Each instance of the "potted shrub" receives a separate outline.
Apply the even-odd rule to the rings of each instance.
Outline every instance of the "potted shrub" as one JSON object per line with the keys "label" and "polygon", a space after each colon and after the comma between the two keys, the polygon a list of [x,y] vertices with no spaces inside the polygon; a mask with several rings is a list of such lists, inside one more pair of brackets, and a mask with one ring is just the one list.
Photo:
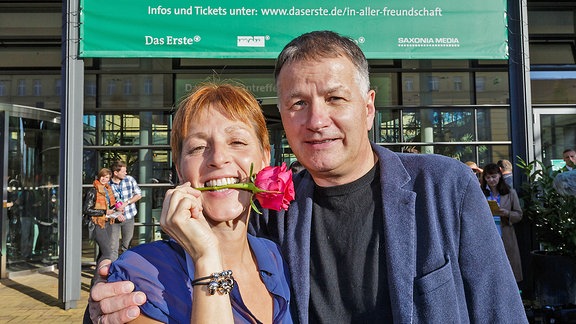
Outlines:
{"label": "potted shrub", "polygon": [[540,245],[540,251],[532,251],[532,260],[534,275],[534,291],[536,300],[541,306],[550,305],[563,305],[576,304],[576,195],[566,194],[561,190],[556,190],[554,184],[558,185],[558,172],[540,161],[533,161],[528,163],[519,158],[518,167],[522,170],[528,181],[522,184],[520,197],[523,203],[523,213],[533,222],[536,238]]}

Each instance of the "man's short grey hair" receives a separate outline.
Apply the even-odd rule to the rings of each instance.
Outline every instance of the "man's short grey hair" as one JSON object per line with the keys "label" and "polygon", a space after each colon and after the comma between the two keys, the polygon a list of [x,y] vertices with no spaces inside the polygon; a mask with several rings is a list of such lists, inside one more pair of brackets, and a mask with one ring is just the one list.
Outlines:
{"label": "man's short grey hair", "polygon": [[357,81],[362,91],[366,93],[370,90],[369,67],[366,57],[355,41],[350,38],[331,31],[315,31],[303,34],[287,44],[277,58],[274,75],[277,83],[278,81],[278,76],[284,66],[293,63],[303,61],[317,61],[326,58],[331,58],[344,57],[349,59],[357,69]]}
{"label": "man's short grey hair", "polygon": [[500,160],[497,162],[498,166],[503,170],[501,171],[511,171],[513,170],[513,166],[511,162],[509,160],[503,159],[504,160]]}

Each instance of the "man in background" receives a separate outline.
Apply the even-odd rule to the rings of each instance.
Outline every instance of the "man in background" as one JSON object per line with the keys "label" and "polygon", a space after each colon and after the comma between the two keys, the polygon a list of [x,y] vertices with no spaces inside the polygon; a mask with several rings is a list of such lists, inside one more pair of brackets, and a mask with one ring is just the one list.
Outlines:
{"label": "man in background", "polygon": [[563,159],[566,163],[564,167],[560,170],[560,172],[564,172],[573,170],[575,168],[576,164],[576,152],[574,149],[570,148],[563,151]]}
{"label": "man in background", "polygon": [[123,202],[116,209],[123,213],[117,217],[116,221],[112,226],[112,236],[111,236],[113,256],[113,260],[117,259],[118,255],[120,234],[122,240],[121,251],[124,252],[130,247],[130,243],[132,239],[134,230],[134,220],[137,213],[136,202],[141,199],[141,190],[138,185],[136,180],[131,176],[127,174],[126,162],[121,161],[117,161],[112,164],[110,168],[113,174],[110,184],[113,190],[117,202]]}
{"label": "man in background", "polygon": [[511,188],[513,188],[513,168],[512,163],[508,160],[504,159],[498,161],[497,164],[499,167],[503,176],[503,178],[506,184]]}

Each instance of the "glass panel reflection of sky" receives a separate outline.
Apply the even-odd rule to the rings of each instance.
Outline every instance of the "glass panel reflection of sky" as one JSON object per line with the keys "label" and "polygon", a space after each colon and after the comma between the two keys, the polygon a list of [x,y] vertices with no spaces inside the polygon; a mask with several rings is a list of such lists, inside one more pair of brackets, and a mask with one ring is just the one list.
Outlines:
{"label": "glass panel reflection of sky", "polygon": [[576,71],[532,71],[531,70],[530,75],[531,80],[544,80],[565,79],[576,79]]}

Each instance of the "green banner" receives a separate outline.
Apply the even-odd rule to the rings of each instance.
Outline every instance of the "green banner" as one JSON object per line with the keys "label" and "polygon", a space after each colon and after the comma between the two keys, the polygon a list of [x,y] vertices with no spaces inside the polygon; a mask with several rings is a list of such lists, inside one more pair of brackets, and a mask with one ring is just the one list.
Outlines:
{"label": "green banner", "polygon": [[211,58],[275,58],[284,46],[293,38],[303,33],[315,30],[332,30],[355,39],[369,59],[508,59],[506,0],[444,0],[440,1],[420,0],[372,0],[350,1],[336,0],[319,4],[304,0],[270,0],[266,1],[242,0],[199,1],[167,0],[81,0],[80,57],[168,57]]}

